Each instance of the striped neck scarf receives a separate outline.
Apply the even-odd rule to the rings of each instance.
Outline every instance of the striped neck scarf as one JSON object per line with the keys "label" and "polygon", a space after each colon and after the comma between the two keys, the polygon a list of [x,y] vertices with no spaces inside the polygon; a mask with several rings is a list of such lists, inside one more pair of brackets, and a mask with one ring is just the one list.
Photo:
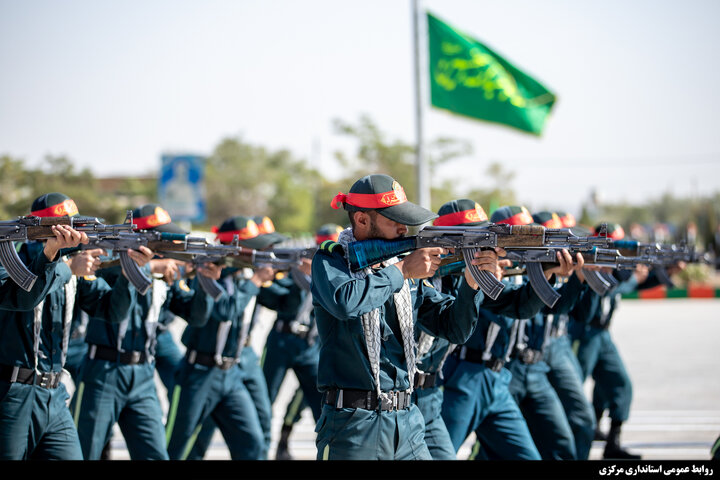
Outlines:
{"label": "striped neck scarf", "polygon": [[[409,388],[408,393],[412,393],[414,385],[414,378],[417,370],[416,361],[416,351],[417,347],[414,337],[414,320],[409,285],[406,279],[400,292],[393,294],[396,310],[401,332],[409,382]],[[361,316],[365,341],[372,372],[374,377],[378,398],[389,399],[387,395],[380,390],[380,349],[381,345],[380,324],[380,312],[377,308]],[[338,241],[343,247],[346,253],[348,243],[356,241],[351,228],[347,228],[339,234]],[[362,271],[350,273],[354,277],[360,279],[366,278],[372,272],[369,267]],[[388,266],[398,262],[399,258],[395,257],[382,263],[383,266]]]}

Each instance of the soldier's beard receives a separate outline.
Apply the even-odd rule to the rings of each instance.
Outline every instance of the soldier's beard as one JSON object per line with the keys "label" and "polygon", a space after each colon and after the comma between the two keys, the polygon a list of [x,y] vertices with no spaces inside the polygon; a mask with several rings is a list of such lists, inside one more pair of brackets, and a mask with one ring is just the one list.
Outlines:
{"label": "soldier's beard", "polygon": [[404,232],[389,239],[378,227],[374,217],[371,216],[370,221],[370,229],[368,234],[368,238],[373,239],[381,239],[390,240],[403,237],[407,234]]}

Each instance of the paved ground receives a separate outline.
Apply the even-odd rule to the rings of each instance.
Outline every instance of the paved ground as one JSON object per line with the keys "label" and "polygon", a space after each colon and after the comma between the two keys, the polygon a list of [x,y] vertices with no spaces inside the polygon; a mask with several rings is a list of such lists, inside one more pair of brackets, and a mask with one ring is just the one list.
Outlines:
{"label": "paved ground", "polygon": [[[649,460],[708,460],[711,445],[720,433],[720,378],[717,368],[720,363],[720,299],[669,299],[665,300],[624,300],[615,314],[611,331],[633,381],[634,397],[630,419],[625,425],[622,439],[625,446]],[[314,424],[310,411],[305,411],[290,440],[290,451],[296,459],[309,460],[316,459]],[[273,441],[270,454],[273,459],[281,420],[287,403],[298,382],[291,372],[286,378],[274,408]],[[261,324],[253,334],[253,347],[260,353],[265,333],[274,317],[274,313],[265,310]],[[221,436],[217,434],[205,458],[225,460],[230,458]],[[112,443],[114,459],[129,459],[122,436],[117,429]],[[458,460],[467,458],[474,438],[469,438],[458,453]],[[590,459],[598,459],[602,457],[603,442],[594,442]],[[172,325],[178,335],[183,324],[179,320]],[[162,399],[166,397],[161,385],[158,390]],[[590,380],[586,385],[588,393],[593,390]],[[603,423],[607,431],[606,419]]]}

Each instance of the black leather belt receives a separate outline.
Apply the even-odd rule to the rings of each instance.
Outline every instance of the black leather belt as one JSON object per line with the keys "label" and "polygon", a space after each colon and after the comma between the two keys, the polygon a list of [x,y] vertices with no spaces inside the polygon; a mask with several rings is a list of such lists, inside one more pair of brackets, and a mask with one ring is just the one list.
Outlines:
{"label": "black leather belt", "polygon": [[141,351],[125,351],[121,352],[114,348],[96,344],[89,344],[88,355],[90,359],[98,359],[132,365],[146,363],[148,358],[145,352]]}
{"label": "black leather belt", "polygon": [[432,373],[416,372],[414,382],[414,389],[425,389],[435,387],[437,378],[437,372]]}
{"label": "black leather belt", "polygon": [[223,370],[227,370],[237,364],[236,359],[232,357],[222,357],[221,362],[217,363],[214,355],[198,352],[194,350],[189,350],[186,356],[186,360],[191,364],[197,364],[209,367],[215,367]]}
{"label": "black leather belt", "polygon": [[20,383],[40,386],[49,389],[54,389],[61,383],[62,371],[58,372],[36,372],[35,370],[21,367],[13,367],[4,365],[0,365],[0,379],[13,383]]}
{"label": "black leather belt", "polygon": [[293,334],[301,338],[305,339],[308,335],[310,328],[306,325],[304,325],[298,322],[292,321],[287,322],[283,321],[276,321],[274,328],[277,331],[281,333],[288,333]]}
{"label": "black leather belt", "polygon": [[383,399],[378,406],[377,393],[373,391],[338,389],[325,392],[323,396],[323,404],[333,405],[336,408],[358,408],[370,410],[378,410],[378,407],[383,411],[403,410],[409,408],[411,404],[411,395],[404,391],[391,391],[383,393],[389,396],[389,400]]}
{"label": "black leather belt", "polygon": [[503,367],[505,362],[500,358],[493,355],[490,359],[483,360],[483,351],[463,346],[454,350],[453,354],[459,358],[459,359],[473,363],[478,363],[483,364],[488,368],[495,372],[499,372]]}
{"label": "black leather belt", "polygon": [[535,364],[541,361],[543,357],[543,351],[527,348],[525,348],[521,350],[516,350],[513,357],[519,359],[522,363],[529,364]]}

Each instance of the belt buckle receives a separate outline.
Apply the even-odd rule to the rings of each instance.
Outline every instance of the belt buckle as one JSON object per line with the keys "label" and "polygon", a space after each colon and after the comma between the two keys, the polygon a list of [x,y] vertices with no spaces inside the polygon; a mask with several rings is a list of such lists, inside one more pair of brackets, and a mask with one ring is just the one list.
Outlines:
{"label": "belt buckle", "polygon": [[[52,372],[36,372],[36,384],[42,387],[46,388],[50,388],[50,383],[52,380]],[[37,383],[38,381],[37,376],[39,376],[39,383]]]}
{"label": "belt buckle", "polygon": [[390,391],[385,393],[386,395],[380,397],[381,401],[380,402],[380,409],[386,411],[390,411],[397,410],[397,404],[398,400],[396,391]]}
{"label": "belt buckle", "polygon": [[491,360],[490,359],[491,365],[490,367],[493,372],[499,372],[502,368],[504,364],[504,362],[498,358],[495,358]]}
{"label": "belt buckle", "polygon": [[130,359],[131,363],[135,364],[139,363],[141,356],[141,352],[137,351],[132,351],[131,354]]}

